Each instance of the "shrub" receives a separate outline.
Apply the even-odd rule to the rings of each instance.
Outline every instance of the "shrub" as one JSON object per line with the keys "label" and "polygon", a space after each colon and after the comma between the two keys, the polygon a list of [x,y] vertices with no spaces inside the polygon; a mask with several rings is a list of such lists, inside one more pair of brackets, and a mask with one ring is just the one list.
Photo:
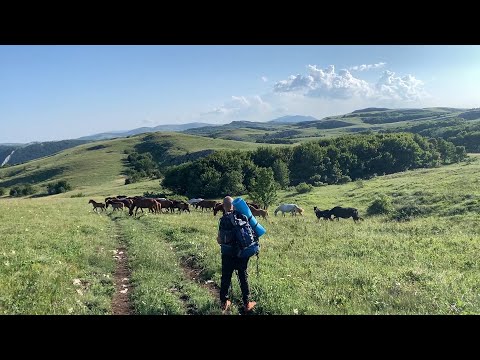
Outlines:
{"label": "shrub", "polygon": [[351,182],[351,178],[349,177],[350,176],[344,175],[340,177],[337,182],[339,184],[344,184],[350,182]]}
{"label": "shrub", "polygon": [[80,192],[81,193],[79,193],[72,195],[71,194],[71,198],[76,198],[85,197],[85,194],[84,194]]}
{"label": "shrub", "polygon": [[388,214],[392,212],[393,208],[390,198],[384,195],[383,195],[373,201],[368,207],[367,210],[367,214],[370,215]]}
{"label": "shrub", "polygon": [[364,187],[364,181],[360,179],[359,179],[355,181],[355,186],[358,190],[359,189]]}
{"label": "shrub", "polygon": [[394,220],[399,221],[408,221],[415,217],[423,216],[428,215],[431,211],[431,209],[425,206],[422,206],[414,204],[409,204],[411,205],[406,205],[401,207],[397,209],[396,210],[392,217]]}
{"label": "shrub", "polygon": [[312,191],[313,190],[313,186],[310,184],[308,184],[304,182],[299,184],[295,187],[295,188],[298,193],[307,193]]}
{"label": "shrub", "polygon": [[62,193],[66,192],[72,189],[72,187],[66,180],[62,180],[55,183],[48,184],[47,187],[47,193],[50,195]]}
{"label": "shrub", "polygon": [[3,196],[5,193],[5,189],[4,188],[0,188],[0,196]]}
{"label": "shrub", "polygon": [[35,189],[29,184],[25,184],[23,185],[18,185],[11,188],[9,194],[14,197],[19,197],[24,196],[31,195],[35,193]]}

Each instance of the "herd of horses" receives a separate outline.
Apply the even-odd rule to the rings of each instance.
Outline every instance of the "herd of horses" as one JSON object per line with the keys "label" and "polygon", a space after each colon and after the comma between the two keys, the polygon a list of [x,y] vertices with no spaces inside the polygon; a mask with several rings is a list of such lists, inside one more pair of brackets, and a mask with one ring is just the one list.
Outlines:
{"label": "herd of horses", "polygon": [[[110,205],[113,211],[123,210],[128,207],[130,216],[134,215],[136,217],[138,210],[148,209],[151,213],[174,212],[177,208],[179,212],[190,212],[190,207],[202,210],[213,211],[213,215],[216,216],[218,212],[224,213],[222,202],[215,200],[207,200],[199,198],[194,198],[187,201],[187,202],[179,200],[163,198],[150,198],[139,196],[128,197],[123,195],[119,195],[115,197],[107,197],[104,202],[97,202],[92,199],[88,203],[93,205],[93,210],[98,212],[98,209],[105,211]],[[363,220],[359,215],[358,210],[354,208],[337,206],[329,210],[321,210],[315,206],[314,211],[318,220],[322,219],[329,220],[352,217],[354,221]],[[303,215],[304,209],[295,204],[282,204],[276,208],[274,213],[275,217],[280,211],[284,217],[285,213],[289,213],[293,216],[299,215]],[[253,216],[267,219],[268,211],[261,208],[258,204],[247,202]]]}

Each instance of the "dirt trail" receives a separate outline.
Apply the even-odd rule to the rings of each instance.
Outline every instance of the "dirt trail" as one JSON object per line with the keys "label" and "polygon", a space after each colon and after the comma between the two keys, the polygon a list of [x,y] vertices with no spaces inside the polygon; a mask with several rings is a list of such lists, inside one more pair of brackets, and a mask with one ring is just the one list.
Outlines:
{"label": "dirt trail", "polygon": [[112,305],[113,315],[134,315],[133,305],[130,302],[129,295],[131,288],[130,280],[131,272],[128,266],[128,261],[127,250],[124,239],[121,235],[116,235],[118,240],[117,247],[114,257],[116,260],[116,268],[114,276],[115,288],[115,293],[112,300]]}

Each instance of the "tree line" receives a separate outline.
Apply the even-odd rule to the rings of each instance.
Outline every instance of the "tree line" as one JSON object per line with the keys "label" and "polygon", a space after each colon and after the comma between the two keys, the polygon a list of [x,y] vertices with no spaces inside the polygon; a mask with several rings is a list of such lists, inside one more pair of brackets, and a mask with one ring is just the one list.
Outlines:
{"label": "tree line", "polygon": [[276,148],[260,147],[253,151],[229,150],[217,151],[206,157],[164,169],[164,177],[161,182],[162,186],[175,192],[190,197],[215,198],[227,194],[254,193],[271,184],[265,178],[271,179],[276,188],[284,188],[305,183],[314,186],[343,183],[359,179],[367,179],[377,175],[389,174],[417,168],[427,168],[460,161],[466,158],[465,148],[441,139],[428,139],[417,134],[407,133],[392,133],[388,134],[370,134],[348,135],[335,138],[309,142],[293,147],[280,147]]}

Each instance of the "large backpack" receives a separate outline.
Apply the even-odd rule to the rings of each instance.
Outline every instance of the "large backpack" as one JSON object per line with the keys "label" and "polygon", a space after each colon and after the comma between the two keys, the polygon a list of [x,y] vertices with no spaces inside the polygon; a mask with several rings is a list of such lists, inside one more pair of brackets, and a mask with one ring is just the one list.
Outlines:
{"label": "large backpack", "polygon": [[236,216],[235,211],[227,215],[233,227],[234,228],[228,232],[231,234],[224,236],[222,234],[222,238],[230,238],[230,242],[222,242],[221,249],[222,254],[227,254],[232,256],[236,256],[240,258],[248,258],[252,256],[258,254],[260,246],[259,245],[258,238],[248,221],[244,216],[240,217]]}

